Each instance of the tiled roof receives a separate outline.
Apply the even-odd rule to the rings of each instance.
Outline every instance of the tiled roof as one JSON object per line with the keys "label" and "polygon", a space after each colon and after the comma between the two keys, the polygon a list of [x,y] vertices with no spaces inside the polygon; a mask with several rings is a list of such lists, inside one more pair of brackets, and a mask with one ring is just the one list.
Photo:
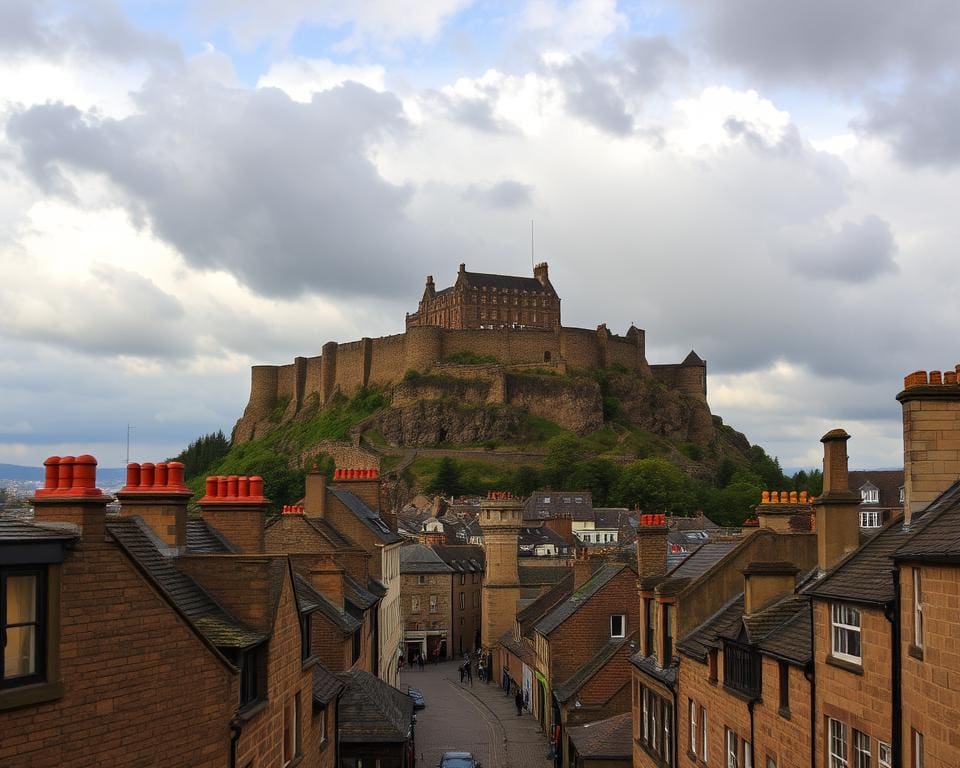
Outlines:
{"label": "tiled roof", "polygon": [[485,557],[483,548],[477,545],[433,545],[433,551],[456,572],[482,572],[484,568]]}
{"label": "tiled roof", "polygon": [[740,544],[742,540],[710,542],[702,546],[694,552],[669,574],[671,577],[684,578],[696,578],[702,575]]}
{"label": "tiled roof", "polygon": [[177,569],[170,558],[163,555],[146,530],[147,526],[137,517],[111,519],[107,524],[107,530],[133,561],[180,613],[203,635],[215,646],[227,648],[244,648],[263,642],[265,636],[246,627],[232,617],[204,590],[191,578]]}
{"label": "tiled roof", "polygon": [[340,631],[346,634],[351,634],[362,625],[362,621],[350,615],[333,604],[306,579],[299,575],[295,575],[294,580],[297,597],[301,612],[309,612],[318,611],[328,618]]}
{"label": "tiled roof", "polygon": [[520,586],[549,585],[555,584],[561,580],[571,569],[567,566],[539,566],[535,565],[525,566],[521,564],[518,570]]}
{"label": "tiled roof", "polygon": [[452,573],[453,569],[442,560],[434,550],[421,544],[409,544],[402,547],[400,551],[400,574]]}
{"label": "tiled roof", "polygon": [[625,508],[593,508],[595,528],[602,529],[619,529],[621,521],[621,516],[628,512]]}
{"label": "tiled roof", "polygon": [[0,517],[0,542],[4,543],[25,542],[40,542],[71,541],[79,538],[79,531],[74,525],[50,526],[40,524],[7,515]]}
{"label": "tiled roof", "polygon": [[349,574],[344,573],[343,580],[344,598],[350,603],[362,610],[366,610],[376,604],[380,598],[363,587],[361,583],[352,578]]}
{"label": "tiled roof", "polygon": [[338,694],[344,689],[345,685],[337,676],[321,664],[317,663],[314,667],[313,672],[313,701],[322,706],[325,706],[335,699]]}
{"label": "tiled roof", "polygon": [[743,618],[743,622],[746,627],[750,641],[759,644],[776,629],[792,618],[800,611],[807,612],[808,598],[794,594],[789,594],[766,608],[751,616]]}
{"label": "tiled roof", "polygon": [[565,681],[554,686],[553,691],[557,698],[562,703],[568,701],[615,656],[620,649],[629,642],[635,642],[635,635],[621,639],[609,641],[589,660],[582,664],[575,674]]}
{"label": "tiled roof", "polygon": [[555,531],[549,528],[539,527],[526,527],[519,530],[519,546],[534,547],[540,545],[553,545],[557,547],[567,548],[571,545],[565,540]]}
{"label": "tiled roof", "polygon": [[388,587],[380,581],[371,577],[368,581],[367,588],[372,594],[381,599],[388,593]]}
{"label": "tiled roof", "polygon": [[685,366],[706,365],[705,361],[697,355],[696,351],[691,350],[691,351],[681,364],[681,365]]}
{"label": "tiled roof", "polygon": [[326,518],[309,516],[305,516],[304,519],[311,527],[328,540],[334,548],[352,548],[358,546],[342,533],[335,528]]}
{"label": "tiled roof", "polygon": [[355,669],[337,676],[346,686],[339,705],[339,730],[341,743],[395,743],[404,742],[410,737],[413,712],[413,699],[366,671]]}
{"label": "tiled roof", "polygon": [[547,636],[574,614],[581,606],[598,592],[627,567],[624,563],[606,563],[599,568],[591,578],[574,591],[570,598],[559,605],[535,625],[536,631]]}
{"label": "tiled roof", "polygon": [[744,603],[743,592],[721,607],[718,611],[683,638],[677,644],[677,649],[701,661],[706,661],[709,649],[717,645],[717,638],[722,634],[728,634],[740,625],[743,613]]}
{"label": "tiled roof", "polygon": [[464,272],[463,274],[467,285],[471,287],[481,287],[496,288],[500,290],[517,290],[538,293],[545,292],[556,296],[555,292],[551,287],[546,287],[533,277],[526,277],[473,272]]}
{"label": "tiled roof", "polygon": [[186,528],[186,544],[188,553],[231,553],[236,552],[235,548],[217,531],[201,518],[187,519]]}
{"label": "tiled roof", "polygon": [[918,531],[894,553],[894,558],[906,560],[955,561],[960,555],[960,481],[945,492],[924,511],[924,518],[928,520],[923,529]]}
{"label": "tiled roof", "polygon": [[574,576],[571,569],[566,569],[566,575],[552,587],[518,612],[517,620],[521,622],[530,621],[537,621],[562,601],[567,599],[572,593],[573,589]]}
{"label": "tiled roof", "polygon": [[527,520],[569,516],[574,521],[593,521],[592,494],[588,491],[565,492],[547,491],[537,491],[532,494],[525,503],[523,517]]}
{"label": "tiled roof", "polygon": [[802,608],[798,609],[792,617],[771,632],[760,644],[761,651],[780,658],[804,665],[812,657],[811,636],[811,627],[809,601],[806,601]]}
{"label": "tiled roof", "polygon": [[632,760],[632,716],[629,711],[606,719],[568,728],[568,735],[580,757],[596,760]]}
{"label": "tiled roof", "polygon": [[402,539],[388,527],[375,510],[371,509],[368,505],[353,493],[338,488],[330,487],[330,492],[340,501],[372,532],[385,544],[399,543]]}
{"label": "tiled roof", "polygon": [[879,508],[902,508],[903,504],[900,500],[900,488],[904,486],[904,470],[862,470],[850,471],[848,477],[850,490],[859,491],[865,485],[869,483],[878,489],[878,504],[864,504],[862,509]]}
{"label": "tiled roof", "polygon": [[677,675],[677,667],[673,665],[669,666],[665,669],[658,666],[655,656],[645,657],[639,652],[630,657],[630,662],[637,668],[652,677],[671,687],[675,684]]}
{"label": "tiled roof", "polygon": [[525,662],[529,662],[528,666],[532,666],[535,660],[535,653],[529,642],[523,639],[517,640],[514,636],[513,630],[509,630],[499,639],[499,644],[505,648],[515,656]]}

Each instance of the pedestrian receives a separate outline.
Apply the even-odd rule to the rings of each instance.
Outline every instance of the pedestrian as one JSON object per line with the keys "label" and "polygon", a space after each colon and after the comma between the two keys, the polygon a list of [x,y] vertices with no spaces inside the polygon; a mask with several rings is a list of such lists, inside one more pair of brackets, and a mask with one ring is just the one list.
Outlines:
{"label": "pedestrian", "polygon": [[465,676],[465,665],[461,664],[459,667],[460,679],[460,683],[463,683]]}
{"label": "pedestrian", "polygon": [[518,688],[515,698],[515,704],[517,711],[517,716],[521,716],[524,703],[524,698],[522,692]]}
{"label": "pedestrian", "polygon": [[473,685],[473,679],[471,666],[469,660],[465,664],[466,674],[468,681],[471,686]]}

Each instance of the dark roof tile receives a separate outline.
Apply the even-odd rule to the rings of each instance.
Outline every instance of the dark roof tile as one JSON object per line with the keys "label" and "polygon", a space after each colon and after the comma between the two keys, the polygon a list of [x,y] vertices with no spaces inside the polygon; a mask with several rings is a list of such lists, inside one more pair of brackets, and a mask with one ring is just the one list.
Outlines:
{"label": "dark roof tile", "polygon": [[580,757],[596,760],[631,760],[633,747],[632,716],[629,711],[606,719],[568,728],[568,735]]}
{"label": "dark roof tile", "polygon": [[399,743],[407,741],[411,735],[413,712],[413,699],[364,670],[355,669],[337,676],[346,686],[339,705],[339,732],[341,743]]}
{"label": "dark roof tile", "polygon": [[602,589],[628,566],[622,563],[606,563],[597,570],[591,578],[574,591],[570,597],[554,609],[535,625],[536,631],[544,635],[550,634],[570,617],[585,603]]}
{"label": "dark roof tile", "polygon": [[363,501],[353,493],[332,486],[329,491],[385,544],[390,544],[400,542],[401,538],[389,528],[376,511],[372,509]]}

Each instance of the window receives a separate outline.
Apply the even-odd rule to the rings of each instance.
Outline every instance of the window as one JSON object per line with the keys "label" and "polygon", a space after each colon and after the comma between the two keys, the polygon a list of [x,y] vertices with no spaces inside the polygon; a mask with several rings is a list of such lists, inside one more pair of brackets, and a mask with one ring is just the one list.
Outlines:
{"label": "window", "polygon": [[877,488],[873,487],[865,487],[861,489],[861,503],[879,504],[879,492]]}
{"label": "window", "polygon": [[829,742],[828,746],[829,754],[829,768],[848,768],[849,764],[847,758],[847,727],[844,723],[830,718],[829,723]]}
{"label": "window", "polygon": [[785,662],[780,661],[779,664],[779,702],[780,714],[789,714],[790,703],[789,702],[789,665]]}
{"label": "window", "polygon": [[650,656],[654,654],[654,625],[655,603],[652,598],[644,599],[645,607],[645,642],[644,651],[645,655]]}
{"label": "window", "polygon": [[353,634],[352,641],[352,663],[356,663],[360,657],[362,648],[362,628],[358,628]]}
{"label": "window", "polygon": [[459,607],[462,611],[465,607],[465,593],[461,591],[459,594]]}
{"label": "window", "polygon": [[426,576],[421,574],[417,578],[417,582],[419,585],[423,585],[427,583],[427,578]]}
{"label": "window", "polygon": [[879,528],[882,524],[881,513],[877,510],[860,511],[860,528]]}
{"label": "window", "polygon": [[668,666],[673,654],[673,639],[671,621],[671,605],[664,603],[662,606],[662,617],[663,625],[662,629],[663,645],[663,658],[662,667]]}
{"label": "window", "polygon": [[420,596],[411,596],[411,612],[416,613],[420,611]]}
{"label": "window", "polygon": [[853,731],[854,759],[855,768],[871,768],[871,740],[869,735],[856,730]]}
{"label": "window", "polygon": [[40,682],[45,678],[46,652],[45,629],[45,569],[31,568],[5,568],[0,571],[0,628],[4,641],[4,650],[0,672],[0,689]]}
{"label": "window", "polygon": [[920,568],[912,568],[913,584],[913,596],[914,600],[913,609],[914,617],[914,644],[919,648],[923,648],[923,614],[922,591],[922,577]]}
{"label": "window", "polygon": [[325,706],[321,711],[321,715],[319,725],[319,737],[321,745],[326,744],[327,734],[327,724],[326,722],[328,711]]}
{"label": "window", "polygon": [[464,585],[465,583],[465,574],[461,573],[460,576],[460,585]]}
{"label": "window", "polygon": [[283,713],[283,739],[282,743],[283,753],[283,765],[286,766],[292,762],[294,756],[293,737],[293,720],[292,703],[288,703],[284,708]]}
{"label": "window", "polygon": [[610,638],[621,638],[625,637],[625,615],[620,614],[610,616]]}
{"label": "window", "polygon": [[673,736],[672,729],[673,715],[671,703],[641,685],[642,709],[641,740],[645,750],[658,757],[660,762],[665,765],[671,765],[673,750]]}
{"label": "window", "polygon": [[899,492],[899,503],[903,504],[904,502],[904,487],[900,487]]}
{"label": "window", "polygon": [[725,640],[723,649],[724,663],[724,686],[752,697],[758,697],[761,690],[761,659],[759,654],[753,646],[730,640]]}
{"label": "window", "polygon": [[262,645],[241,652],[240,673],[240,706],[243,707],[256,701],[260,698],[260,670],[262,654]]}
{"label": "window", "polygon": [[768,755],[766,762],[766,768],[777,768],[776,758]]}
{"label": "window", "polygon": [[437,595],[431,594],[429,597],[429,612],[433,613],[437,612],[438,608],[438,604]]}
{"label": "window", "polygon": [[698,737],[697,722],[697,705],[692,699],[688,699],[688,711],[689,741],[690,739],[689,747],[690,753],[695,757],[697,753],[697,741]]}
{"label": "window", "polygon": [[701,746],[701,758],[705,765],[708,761],[708,734],[707,715],[705,707],[701,706],[700,709]]}
{"label": "window", "polygon": [[915,730],[912,730],[913,763],[912,768],[924,768],[924,739],[923,734]]}
{"label": "window", "polygon": [[591,543],[591,534],[584,534],[583,538],[585,543]]}
{"label": "window", "polygon": [[725,728],[726,736],[726,754],[727,768],[739,768],[738,755],[738,738],[735,732]]}
{"label": "window", "polygon": [[892,768],[892,750],[890,745],[879,741],[878,746],[878,762],[879,768]]}
{"label": "window", "polygon": [[650,693],[648,689],[644,688],[642,690],[642,740],[646,743],[649,739],[649,731],[648,727],[649,717],[649,699]]}
{"label": "window", "polygon": [[741,746],[742,750],[742,761],[745,768],[753,768],[753,755],[751,743],[742,740]]}
{"label": "window", "polygon": [[832,655],[837,658],[859,664],[861,663],[861,618],[859,610],[848,605],[840,604],[831,604],[832,641]]}
{"label": "window", "polygon": [[301,705],[300,694],[298,691],[294,697],[294,752],[298,757],[302,752],[302,726]]}

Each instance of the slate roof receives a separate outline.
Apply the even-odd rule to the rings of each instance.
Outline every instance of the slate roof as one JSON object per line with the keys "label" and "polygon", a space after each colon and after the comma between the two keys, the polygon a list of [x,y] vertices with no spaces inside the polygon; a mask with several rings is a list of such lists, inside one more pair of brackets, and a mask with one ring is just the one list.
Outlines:
{"label": "slate roof", "polygon": [[555,584],[561,580],[571,569],[567,566],[536,566],[538,565],[525,566],[521,565],[518,570],[520,586],[550,585]]}
{"label": "slate roof", "polygon": [[677,676],[677,666],[673,665],[669,666],[665,669],[659,667],[655,656],[644,657],[640,651],[630,657],[630,663],[645,673],[671,687],[675,684]]}
{"label": "slate roof", "polygon": [[573,521],[593,521],[592,494],[588,491],[578,491],[574,492],[562,491],[536,491],[525,502],[523,516],[525,520],[540,519],[569,516]]}
{"label": "slate roof", "polygon": [[186,544],[188,553],[235,553],[236,549],[232,546],[228,540],[201,518],[187,519],[186,528]]}
{"label": "slate roof", "polygon": [[367,590],[379,599],[385,597],[388,592],[388,587],[380,581],[371,577],[368,581]]}
{"label": "slate roof", "polygon": [[483,548],[478,545],[433,545],[433,551],[456,572],[483,572],[485,565],[485,556]]}
{"label": "slate roof", "polygon": [[701,512],[696,515],[691,517],[677,516],[671,516],[667,518],[667,522],[668,528],[672,531],[691,531],[714,530],[720,527]]}
{"label": "slate roof", "polygon": [[550,634],[577,611],[579,607],[591,598],[628,566],[622,563],[605,563],[595,572],[591,578],[574,591],[572,595],[548,614],[535,625],[536,631],[544,635]]}
{"label": "slate roof", "polygon": [[534,547],[544,545],[553,545],[559,548],[568,549],[572,546],[555,531],[549,528],[539,527],[525,527],[520,530],[518,543],[520,547]]}
{"label": "slate roof", "polygon": [[621,508],[593,508],[595,528],[602,529],[615,529],[619,530],[621,521],[621,516],[629,511]]}
{"label": "slate roof", "polygon": [[793,616],[770,633],[760,644],[761,650],[773,656],[804,665],[812,656],[811,640],[812,632],[809,605],[805,604],[803,608],[797,611]]}
{"label": "slate roof", "polygon": [[582,664],[575,674],[563,682],[554,686],[553,691],[560,702],[565,702],[572,698],[587,682],[610,662],[627,642],[635,641],[635,635],[617,640],[610,640],[589,660]]}
{"label": "slate roof", "polygon": [[48,526],[10,516],[0,517],[0,543],[72,541],[79,538],[79,532],[76,527],[67,525],[57,526]]}
{"label": "slate roof", "polygon": [[679,566],[669,573],[670,577],[683,578],[696,578],[706,573],[709,569],[740,544],[742,540],[707,542],[684,560]]}
{"label": "slate roof", "polygon": [[295,575],[294,584],[300,611],[305,613],[318,611],[326,617],[344,634],[351,634],[362,625],[362,621],[350,615],[345,611],[339,608],[321,593],[306,579],[299,575]]}
{"label": "slate roof", "polygon": [[696,351],[691,350],[691,351],[681,364],[681,365],[686,366],[705,366],[706,364],[704,360],[697,355]]}
{"label": "slate roof", "polygon": [[266,639],[265,635],[248,628],[228,614],[199,584],[176,568],[171,558],[167,557],[156,547],[145,523],[137,517],[111,519],[106,524],[107,531],[147,577],[179,612],[204,636],[215,646],[223,648],[243,648],[255,645]]}
{"label": "slate roof", "polygon": [[339,733],[341,743],[403,743],[410,737],[413,712],[413,699],[364,670],[355,669],[336,676],[346,687],[339,704]]}
{"label": "slate roof", "polygon": [[723,634],[728,634],[741,624],[744,606],[744,597],[741,593],[721,607],[718,611],[683,638],[677,644],[677,649],[701,661],[706,661],[709,649],[717,646],[717,638]]}
{"label": "slate roof", "polygon": [[535,653],[531,647],[522,639],[518,641],[514,636],[514,630],[509,630],[499,639],[499,644],[504,647],[515,656],[525,662],[530,662],[527,666],[532,666],[535,660]]}
{"label": "slate roof", "polygon": [[899,560],[954,562],[960,555],[960,481],[946,491],[923,512],[928,524],[918,531],[894,553],[894,557]]}
{"label": "slate roof", "polygon": [[376,604],[380,599],[376,595],[364,588],[362,584],[353,578],[348,574],[344,572],[343,581],[344,598],[350,603],[360,609],[365,610]]}
{"label": "slate roof", "polygon": [[325,706],[335,699],[338,694],[344,689],[345,685],[337,676],[321,664],[317,663],[314,667],[313,672],[313,701],[322,706]]}
{"label": "slate roof", "polygon": [[350,548],[358,546],[342,533],[335,528],[329,521],[321,517],[304,516],[304,521],[329,541],[334,548]]}
{"label": "slate roof", "polygon": [[400,536],[392,531],[380,517],[376,511],[372,509],[355,494],[338,488],[330,487],[330,492],[340,501],[372,532],[385,544],[401,542]]}
{"label": "slate roof", "polygon": [[863,509],[902,508],[903,504],[900,500],[900,488],[904,486],[904,470],[862,470],[850,471],[848,475],[850,489],[858,491],[868,482],[878,489],[878,503],[863,504]]}
{"label": "slate roof", "polygon": [[543,285],[535,277],[528,277],[472,272],[464,272],[463,274],[466,284],[471,287],[479,287],[496,288],[500,290],[517,290],[538,293],[546,292],[555,296],[556,294],[552,287]]}
{"label": "slate roof", "polygon": [[626,712],[606,719],[568,728],[567,733],[577,752],[581,757],[597,760],[631,760],[633,744],[632,737],[632,712]]}
{"label": "slate roof", "polygon": [[566,574],[555,585],[517,613],[517,620],[521,622],[532,620],[538,620],[562,601],[568,599],[573,590],[574,575],[572,569],[566,569]]}
{"label": "slate roof", "polygon": [[452,573],[453,569],[448,565],[430,548],[421,544],[408,544],[400,549],[400,574]]}

